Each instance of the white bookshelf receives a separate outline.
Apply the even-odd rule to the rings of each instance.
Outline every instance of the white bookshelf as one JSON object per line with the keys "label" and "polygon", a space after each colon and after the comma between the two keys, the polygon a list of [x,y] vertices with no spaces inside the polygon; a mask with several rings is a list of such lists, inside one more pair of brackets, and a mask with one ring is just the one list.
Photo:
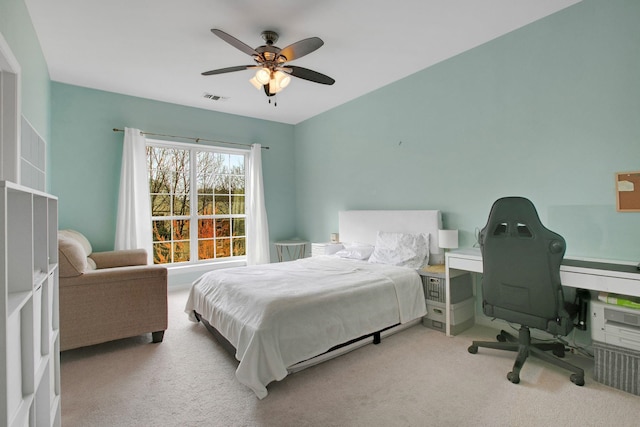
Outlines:
{"label": "white bookshelf", "polygon": [[0,181],[0,281],[2,290],[0,295],[0,377],[4,388],[0,400],[0,425],[13,426],[61,426],[60,401],[60,370],[58,304],[58,255],[57,246],[58,202],[56,197],[7,181]]}
{"label": "white bookshelf", "polygon": [[21,124],[20,162],[20,184],[37,190],[44,191],[46,183],[46,142],[24,116],[22,115]]}

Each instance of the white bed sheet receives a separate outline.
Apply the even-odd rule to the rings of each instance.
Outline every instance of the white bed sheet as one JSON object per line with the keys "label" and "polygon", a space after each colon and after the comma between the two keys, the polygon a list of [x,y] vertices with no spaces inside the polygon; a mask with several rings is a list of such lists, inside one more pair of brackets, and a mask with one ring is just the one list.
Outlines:
{"label": "white bed sheet", "polygon": [[426,309],[422,284],[418,273],[412,269],[338,258],[329,255],[287,262],[211,271],[194,282],[185,309],[192,321],[196,321],[193,311],[197,312],[221,333],[236,349],[236,357],[240,362],[236,372],[237,379],[252,389],[260,400],[267,395],[267,383],[287,377],[287,367],[323,353],[337,345],[399,323],[405,323],[425,315]]}

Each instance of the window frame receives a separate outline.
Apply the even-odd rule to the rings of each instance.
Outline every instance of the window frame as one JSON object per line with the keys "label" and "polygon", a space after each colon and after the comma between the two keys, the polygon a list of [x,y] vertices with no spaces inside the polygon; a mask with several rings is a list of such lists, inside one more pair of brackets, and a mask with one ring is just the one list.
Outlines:
{"label": "window frame", "polygon": [[[152,139],[147,138],[145,146],[183,150],[189,150],[189,171],[190,175],[189,198],[190,207],[189,212],[189,261],[182,261],[162,263],[156,265],[173,266],[202,265],[233,261],[246,261],[246,250],[244,255],[223,257],[219,258],[199,259],[198,254],[198,223],[200,219],[228,219],[241,218],[245,220],[245,232],[244,237],[246,249],[247,243],[246,225],[248,221],[248,216],[246,198],[248,190],[248,182],[247,178],[250,150],[246,149],[229,148],[204,144],[195,144],[164,140]],[[198,215],[198,203],[197,156],[198,152],[209,152],[240,156],[244,157],[244,187],[245,207],[244,214],[222,214]],[[185,219],[185,216],[153,216],[153,209],[150,221]],[[232,254],[234,242],[233,226],[230,226],[230,248]],[[154,263],[155,265],[155,251],[152,247]],[[175,241],[172,235],[171,242]],[[146,174],[149,178],[149,170]]]}

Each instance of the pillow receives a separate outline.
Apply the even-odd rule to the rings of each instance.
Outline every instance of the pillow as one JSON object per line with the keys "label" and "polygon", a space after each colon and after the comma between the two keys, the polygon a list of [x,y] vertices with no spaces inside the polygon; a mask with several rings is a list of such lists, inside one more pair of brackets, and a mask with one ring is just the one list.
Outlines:
{"label": "pillow", "polygon": [[81,233],[77,231],[70,229],[66,229],[58,231],[58,236],[66,238],[76,240],[80,244],[84,251],[86,256],[91,255],[92,251],[92,247],[90,243],[85,236]]}
{"label": "pillow", "polygon": [[60,269],[59,274],[60,277],[72,277],[82,275],[87,269],[87,258],[85,254],[84,249],[80,243],[74,239],[62,237],[59,237],[58,241],[59,261],[59,265]]}
{"label": "pillow", "polygon": [[347,258],[351,259],[364,260],[368,259],[372,253],[374,249],[372,245],[357,243],[355,243],[350,245],[346,245],[345,248],[335,253],[338,256],[342,258]]}
{"label": "pillow", "polygon": [[95,270],[97,269],[97,265],[95,261],[90,257],[87,257],[87,269],[91,270]]}
{"label": "pillow", "polygon": [[428,264],[429,258],[429,234],[425,233],[413,234],[386,232],[379,231],[377,236],[375,248],[369,259],[369,263],[376,263],[410,267],[411,268],[420,268],[424,265]]}

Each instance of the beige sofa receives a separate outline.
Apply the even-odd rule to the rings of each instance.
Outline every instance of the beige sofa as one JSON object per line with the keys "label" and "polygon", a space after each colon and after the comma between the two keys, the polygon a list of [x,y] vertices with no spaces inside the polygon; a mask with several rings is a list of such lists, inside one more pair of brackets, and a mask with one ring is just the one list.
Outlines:
{"label": "beige sofa", "polygon": [[72,230],[61,230],[58,235],[59,255],[59,295],[60,351],[66,350],[144,334],[152,333],[152,342],[161,342],[167,327],[167,270],[164,266],[148,265],[146,250],[134,250],[99,252],[94,253],[88,240],[79,232]]}

